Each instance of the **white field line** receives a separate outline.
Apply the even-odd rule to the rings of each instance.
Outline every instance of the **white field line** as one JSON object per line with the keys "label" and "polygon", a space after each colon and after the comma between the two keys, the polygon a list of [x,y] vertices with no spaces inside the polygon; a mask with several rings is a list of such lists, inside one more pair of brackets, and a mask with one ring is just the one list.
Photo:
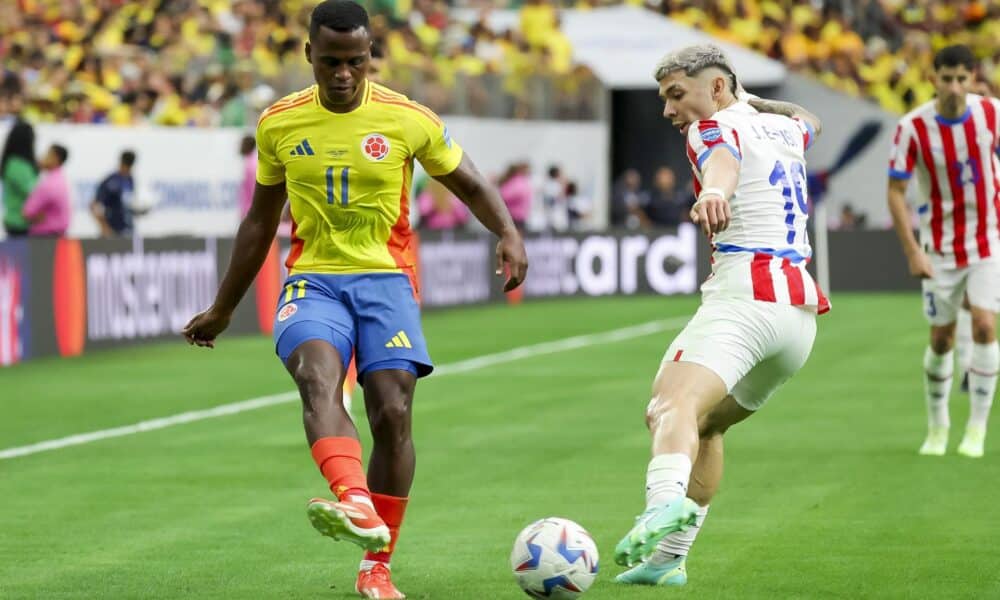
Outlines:
{"label": "white field line", "polygon": [[[297,400],[300,396],[296,390],[222,405],[208,409],[186,412],[170,416],[143,421],[130,425],[78,434],[22,446],[0,450],[0,460],[9,459],[124,436],[171,427],[177,425],[246,412]],[[683,327],[688,321],[687,317],[653,321],[598,333],[575,336],[553,341],[518,347],[507,351],[484,355],[437,366],[432,377],[459,374],[513,361],[587,347],[600,344],[617,342]]]}

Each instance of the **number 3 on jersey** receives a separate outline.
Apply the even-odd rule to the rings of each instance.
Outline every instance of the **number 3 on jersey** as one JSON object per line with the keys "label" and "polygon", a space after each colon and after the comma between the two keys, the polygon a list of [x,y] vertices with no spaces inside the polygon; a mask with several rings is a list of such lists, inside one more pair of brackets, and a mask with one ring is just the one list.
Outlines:
{"label": "number 3 on jersey", "polygon": [[[349,188],[349,167],[344,167],[340,172],[339,179],[340,185],[340,206],[348,206]],[[326,188],[328,204],[334,204],[335,200],[335,180],[339,178],[334,175],[336,168],[332,166],[327,168],[326,173]]]}
{"label": "number 3 on jersey", "polygon": [[[787,241],[790,245],[795,242],[796,232],[794,223],[796,205],[803,215],[807,214],[808,210],[806,199],[807,180],[804,164],[793,160],[787,169],[781,161],[776,161],[768,181],[773,185],[780,185],[782,189],[782,194],[785,200],[784,209],[786,213],[785,223],[788,229]],[[795,201],[791,198],[794,190]]]}

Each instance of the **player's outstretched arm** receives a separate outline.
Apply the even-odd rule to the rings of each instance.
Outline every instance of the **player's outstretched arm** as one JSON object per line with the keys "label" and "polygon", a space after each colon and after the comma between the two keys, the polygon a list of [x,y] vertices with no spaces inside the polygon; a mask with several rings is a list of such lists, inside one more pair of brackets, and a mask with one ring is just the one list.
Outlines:
{"label": "player's outstretched arm", "polygon": [[183,334],[190,344],[214,348],[214,340],[228,326],[232,313],[246,292],[262,265],[274,239],[286,199],[285,183],[267,186],[256,183],[251,208],[239,228],[235,241],[230,262],[214,301],[210,308],[194,317],[183,329]]}
{"label": "player's outstretched arm", "polygon": [[466,154],[456,169],[449,174],[435,177],[463,202],[467,205],[480,222],[500,238],[497,247],[497,274],[502,275],[505,266],[509,272],[504,288],[506,292],[519,286],[525,278],[528,266],[526,251],[520,234],[516,228],[505,204],[494,187],[489,184]]}
{"label": "player's outstretched arm", "polygon": [[822,122],[817,116],[797,104],[782,101],[759,98],[752,98],[747,102],[759,112],[783,115],[792,118],[799,118],[809,124],[814,132],[816,138],[820,136],[822,129]]}
{"label": "player's outstretched arm", "polygon": [[933,276],[932,269],[929,259],[918,243],[912,229],[910,212],[905,197],[908,180],[889,177],[888,202],[895,230],[899,239],[908,263],[910,274],[916,277],[929,278]]}

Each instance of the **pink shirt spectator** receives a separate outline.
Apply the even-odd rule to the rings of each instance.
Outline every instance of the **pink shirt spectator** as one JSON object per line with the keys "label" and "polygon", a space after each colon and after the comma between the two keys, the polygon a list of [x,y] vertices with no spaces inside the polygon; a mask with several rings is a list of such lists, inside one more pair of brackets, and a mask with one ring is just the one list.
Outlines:
{"label": "pink shirt spectator", "polygon": [[[468,210],[460,200],[450,193],[436,204],[429,185],[418,197],[417,201],[421,219],[421,224],[423,228],[435,230],[453,229],[465,224],[469,217]],[[441,202],[447,202],[447,210],[440,210]]]}
{"label": "pink shirt spectator", "polygon": [[25,218],[30,221],[29,235],[48,235],[63,236],[68,229],[71,211],[69,186],[61,167],[44,172],[36,186],[27,199],[23,211]]}
{"label": "pink shirt spectator", "polygon": [[521,172],[511,177],[499,187],[499,192],[507,207],[514,222],[519,225],[524,225],[530,214],[533,192],[530,176]]}
{"label": "pink shirt spectator", "polygon": [[256,178],[257,156],[256,152],[251,152],[244,157],[243,170],[243,177],[241,182],[238,201],[239,205],[241,219],[245,217],[251,207]]}

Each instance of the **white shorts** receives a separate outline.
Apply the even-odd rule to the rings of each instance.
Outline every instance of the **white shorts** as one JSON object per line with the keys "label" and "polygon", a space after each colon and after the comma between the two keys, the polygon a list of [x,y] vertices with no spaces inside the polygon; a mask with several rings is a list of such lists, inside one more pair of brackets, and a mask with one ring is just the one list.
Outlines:
{"label": "white shorts", "polygon": [[971,305],[995,313],[1000,312],[1000,260],[986,260],[961,268],[948,268],[933,264],[934,278],[922,280],[924,312],[929,323],[934,326],[948,325],[956,321],[957,312],[963,301],[963,296],[967,295]]}
{"label": "white shorts", "polygon": [[688,324],[672,343],[662,361],[694,362],[712,370],[723,380],[728,391],[743,408],[753,411],[759,409],[780,386],[803,366],[809,356],[816,334],[816,314],[811,308],[744,299],[715,297],[705,301]]}

